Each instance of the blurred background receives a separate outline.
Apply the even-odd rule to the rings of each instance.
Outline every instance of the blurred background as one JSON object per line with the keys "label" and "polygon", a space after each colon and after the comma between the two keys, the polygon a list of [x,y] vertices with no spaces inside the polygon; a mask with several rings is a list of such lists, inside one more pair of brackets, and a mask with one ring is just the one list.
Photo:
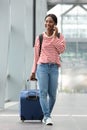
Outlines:
{"label": "blurred background", "polygon": [[48,11],[48,13],[53,13],[57,15],[58,19],[58,27],[60,32],[62,32],[66,40],[66,49],[65,53],[61,56],[62,63],[61,61],[62,66],[60,70],[60,78],[59,82],[60,90],[66,92],[72,92],[87,93],[87,57],[87,21],[86,23],[87,15],[87,5],[85,4],[77,3],[73,3],[75,4],[62,4],[64,5],[59,4],[57,5],[53,8]]}
{"label": "blurred background", "polygon": [[33,57],[33,49],[35,37],[44,31],[44,18],[47,14],[51,13],[55,14],[58,18],[58,25],[59,32],[61,32],[64,36],[66,40],[66,49],[65,53],[61,55],[61,64],[59,80],[59,92],[64,93],[87,93],[87,1],[85,0],[82,1],[78,0],[71,0],[73,1],[65,0],[12,0],[0,0],[0,109],[4,108],[6,102],[13,101],[18,101],[19,99],[19,95],[21,90],[25,88],[26,82],[26,81],[30,75],[32,67]]}

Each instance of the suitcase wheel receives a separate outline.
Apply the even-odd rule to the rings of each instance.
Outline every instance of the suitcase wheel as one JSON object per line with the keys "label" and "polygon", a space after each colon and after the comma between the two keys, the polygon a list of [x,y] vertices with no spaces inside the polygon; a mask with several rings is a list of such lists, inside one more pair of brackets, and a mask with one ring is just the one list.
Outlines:
{"label": "suitcase wheel", "polygon": [[23,123],[25,119],[22,115],[21,118],[21,120]]}

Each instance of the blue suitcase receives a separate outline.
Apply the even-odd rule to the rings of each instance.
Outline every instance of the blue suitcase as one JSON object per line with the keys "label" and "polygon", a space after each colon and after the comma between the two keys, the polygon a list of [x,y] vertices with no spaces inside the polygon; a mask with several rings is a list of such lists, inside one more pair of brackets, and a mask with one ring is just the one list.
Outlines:
{"label": "blue suitcase", "polygon": [[43,117],[43,113],[40,105],[39,96],[39,90],[37,89],[33,89],[29,90],[22,90],[20,94],[20,118],[22,121],[29,120],[41,120],[42,122]]}

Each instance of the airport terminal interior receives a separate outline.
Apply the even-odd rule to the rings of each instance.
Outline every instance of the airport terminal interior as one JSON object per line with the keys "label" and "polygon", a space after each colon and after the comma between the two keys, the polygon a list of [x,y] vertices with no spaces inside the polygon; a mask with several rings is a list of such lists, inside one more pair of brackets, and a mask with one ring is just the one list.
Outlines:
{"label": "airport terminal interior", "polygon": [[[0,0],[0,130],[42,130],[50,130],[48,129],[55,130],[87,130],[87,100],[86,102],[87,96],[87,0],[70,0],[72,1],[66,0]],[[34,42],[37,35],[41,34],[44,30],[44,19],[46,15],[52,13],[56,15],[58,19],[58,25],[57,23],[58,31],[64,35],[66,42],[66,48],[65,52],[61,56],[61,66],[59,72],[58,88],[57,99],[55,106],[52,113],[52,116],[54,124],[51,126],[47,126],[40,121],[34,121],[28,120],[23,122],[20,117],[20,95],[21,91],[28,87],[28,89],[34,89],[37,82],[26,82],[30,75],[32,67],[33,59]],[[37,86],[38,88],[38,83]]]}

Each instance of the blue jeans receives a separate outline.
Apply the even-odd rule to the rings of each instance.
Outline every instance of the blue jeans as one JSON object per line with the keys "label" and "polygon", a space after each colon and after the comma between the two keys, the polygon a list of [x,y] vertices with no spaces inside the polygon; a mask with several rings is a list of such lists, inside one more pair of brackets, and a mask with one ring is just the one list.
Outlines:
{"label": "blue jeans", "polygon": [[52,111],[55,103],[57,91],[58,85],[58,76],[59,72],[58,74],[59,70],[58,72],[59,69],[57,64],[47,63],[41,63],[43,64],[38,64],[37,67],[37,71],[36,73],[39,87],[40,91],[40,102],[44,116],[45,117],[50,117]]}

